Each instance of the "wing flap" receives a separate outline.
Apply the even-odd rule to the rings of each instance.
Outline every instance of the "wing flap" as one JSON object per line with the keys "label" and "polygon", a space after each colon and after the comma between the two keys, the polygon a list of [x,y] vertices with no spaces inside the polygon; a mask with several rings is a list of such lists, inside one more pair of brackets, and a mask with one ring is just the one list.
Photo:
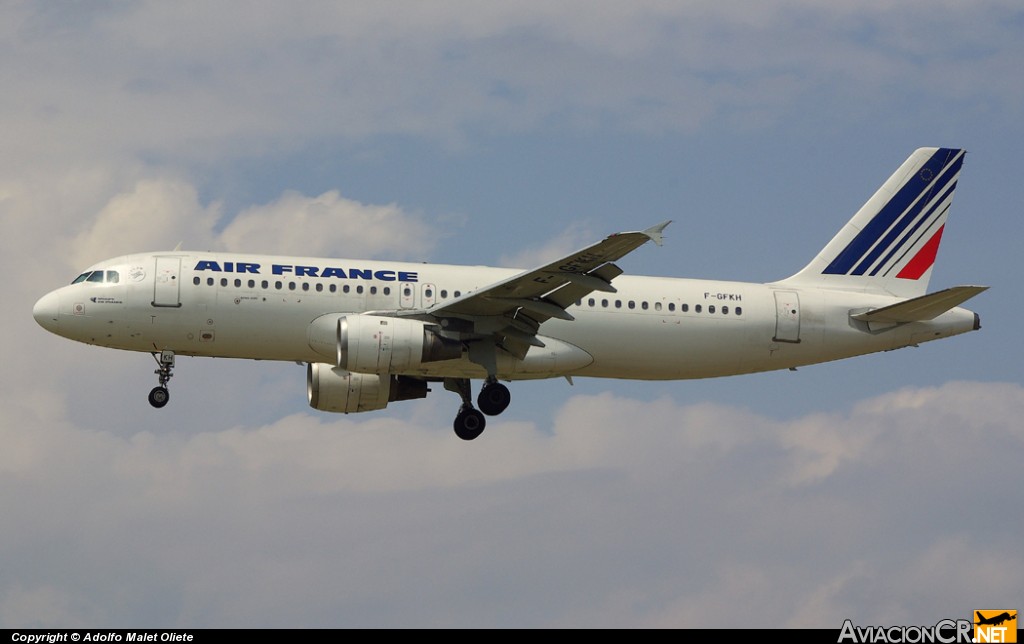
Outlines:
{"label": "wing flap", "polygon": [[931,320],[959,305],[989,288],[985,286],[957,286],[933,293],[909,299],[892,305],[855,314],[851,314],[851,318],[859,321],[889,323],[902,323]]}
{"label": "wing flap", "polygon": [[[569,283],[564,286],[548,294],[546,299],[555,303],[562,308],[567,308],[589,294],[593,291],[574,283]],[[590,275],[597,277],[609,283],[624,272],[620,267],[612,263],[607,263],[590,272]]]}

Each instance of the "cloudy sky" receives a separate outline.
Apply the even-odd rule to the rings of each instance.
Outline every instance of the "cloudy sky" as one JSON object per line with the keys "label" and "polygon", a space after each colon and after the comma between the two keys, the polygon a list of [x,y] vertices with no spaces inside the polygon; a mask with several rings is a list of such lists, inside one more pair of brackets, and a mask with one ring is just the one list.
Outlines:
{"label": "cloudy sky", "polygon": [[[0,368],[0,627],[93,626],[205,627],[228,626],[813,626],[921,624],[1024,604],[1020,464],[1024,455],[1024,384],[1020,335],[1024,185],[1017,146],[1024,140],[1024,9],[1008,1],[807,2],[286,2],[217,2],[7,2],[0,5],[0,266],[6,281]],[[89,265],[114,255],[175,247],[515,266],[532,265],[612,233],[673,219],[664,247],[646,246],[621,263],[628,273],[772,281],[800,269],[911,151],[920,146],[966,147],[969,151],[931,286],[992,285],[969,305],[982,315],[983,331],[912,349],[779,373],[695,382],[554,381],[513,385],[514,405],[473,444],[456,440],[450,426],[459,399],[446,391],[368,415],[326,416],[306,407],[303,369],[296,365],[181,358],[167,409],[151,410],[152,358],[70,343],[40,329],[30,317],[33,302]]]}

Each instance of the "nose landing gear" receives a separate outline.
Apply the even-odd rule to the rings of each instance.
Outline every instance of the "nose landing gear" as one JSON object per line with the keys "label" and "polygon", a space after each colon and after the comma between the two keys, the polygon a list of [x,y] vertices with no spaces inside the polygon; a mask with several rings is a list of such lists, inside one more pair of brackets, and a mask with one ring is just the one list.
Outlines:
{"label": "nose landing gear", "polygon": [[169,393],[167,387],[167,383],[173,375],[172,371],[175,361],[175,355],[173,351],[166,350],[159,352],[159,358],[157,353],[152,354],[158,365],[158,369],[153,372],[158,376],[159,385],[151,390],[148,397],[149,403],[155,408],[162,408],[169,402]]}

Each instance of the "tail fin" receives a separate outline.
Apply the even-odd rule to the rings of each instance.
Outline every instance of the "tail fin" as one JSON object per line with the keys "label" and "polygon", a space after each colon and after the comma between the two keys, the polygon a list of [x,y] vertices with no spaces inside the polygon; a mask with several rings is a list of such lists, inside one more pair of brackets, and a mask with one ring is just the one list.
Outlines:
{"label": "tail fin", "polygon": [[913,153],[806,267],[781,283],[887,294],[902,297],[915,297],[925,294],[965,154],[963,149],[937,148],[920,148]]}

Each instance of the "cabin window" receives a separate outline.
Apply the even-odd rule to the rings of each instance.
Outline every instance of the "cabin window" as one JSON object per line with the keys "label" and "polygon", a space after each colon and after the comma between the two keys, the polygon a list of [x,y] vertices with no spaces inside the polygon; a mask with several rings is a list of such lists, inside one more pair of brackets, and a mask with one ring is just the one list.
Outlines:
{"label": "cabin window", "polygon": [[369,290],[370,295],[376,295],[377,293],[377,287],[375,286],[371,286]]}
{"label": "cabin window", "polygon": [[207,285],[209,286],[213,286],[214,284],[214,278],[210,277],[208,278],[207,279]]}
{"label": "cabin window", "polygon": [[453,296],[456,298],[457,298],[461,296],[461,292],[457,290],[453,292]]}
{"label": "cabin window", "polygon": [[249,289],[255,288],[255,280],[250,279],[247,284]]}
{"label": "cabin window", "polygon": [[264,289],[268,289],[269,288],[269,284],[267,280],[263,280],[261,283],[261,287]]}
{"label": "cabin window", "polygon": [[234,285],[236,288],[240,288],[242,284],[242,282],[241,280],[236,278],[234,281]]}
{"label": "cabin window", "polygon": [[364,289],[362,285],[358,285],[356,288],[356,293],[358,294],[362,294],[364,291]]}
{"label": "cabin window", "polygon": [[310,286],[308,282],[304,282],[303,284],[302,282],[302,290],[304,291],[308,291],[310,290]]}
{"label": "cabin window", "polygon": [[424,292],[424,297],[428,298],[432,298],[433,296],[433,291],[431,288],[427,288]]}
{"label": "cabin window", "polygon": [[281,290],[283,286],[283,283],[280,281],[276,281],[275,283],[275,287],[277,290]]}
{"label": "cabin window", "polygon": [[343,293],[347,293],[346,294],[350,292],[350,286],[347,284],[343,286]]}
{"label": "cabin window", "polygon": [[716,311],[716,307],[714,305],[710,305],[708,308],[708,312],[713,315]]}
{"label": "cabin window", "polygon": [[644,301],[641,304],[641,308],[644,310],[648,310],[648,302]]}
{"label": "cabin window", "polygon": [[635,302],[631,300],[630,302],[629,300],[627,305],[630,310],[635,309]]}
{"label": "cabin window", "polygon": [[656,302],[654,305],[655,312],[656,311],[661,311],[662,309],[662,303],[660,302]]}
{"label": "cabin window", "polygon": [[702,305],[698,304],[696,305],[695,305],[694,309],[696,313],[701,313],[702,311]]}
{"label": "cabin window", "polygon": [[722,313],[723,315],[727,315],[729,311],[729,310],[728,306],[723,306],[722,309]]}
{"label": "cabin window", "polygon": [[683,312],[687,312],[689,311],[689,307],[688,304],[684,304],[686,303],[682,304],[680,310]]}
{"label": "cabin window", "polygon": [[675,304],[676,303],[669,303],[668,305],[668,309],[670,312],[674,312],[676,307]]}
{"label": "cabin window", "polygon": [[594,307],[595,305],[595,300],[594,298],[590,298],[588,301],[588,305],[591,307]]}
{"label": "cabin window", "polygon": [[193,280],[194,285],[199,285],[201,281],[201,280],[197,275]]}
{"label": "cabin window", "polygon": [[315,287],[315,290],[318,292],[322,292],[323,290],[323,284],[321,283],[317,283]]}
{"label": "cabin window", "polygon": [[442,299],[446,299],[448,297],[448,293],[446,289],[442,289],[440,292],[440,296]]}
{"label": "cabin window", "polygon": [[332,284],[329,286],[329,290],[331,293],[335,293],[337,290],[337,286],[336,284]]}
{"label": "cabin window", "polygon": [[384,287],[383,290],[383,295],[387,296],[390,295],[391,291],[390,287]]}
{"label": "cabin window", "polygon": [[606,299],[602,299],[601,304],[602,307],[607,308],[609,304],[609,301]]}
{"label": "cabin window", "polygon": [[735,310],[735,314],[738,315],[742,315],[742,307],[736,307]]}

